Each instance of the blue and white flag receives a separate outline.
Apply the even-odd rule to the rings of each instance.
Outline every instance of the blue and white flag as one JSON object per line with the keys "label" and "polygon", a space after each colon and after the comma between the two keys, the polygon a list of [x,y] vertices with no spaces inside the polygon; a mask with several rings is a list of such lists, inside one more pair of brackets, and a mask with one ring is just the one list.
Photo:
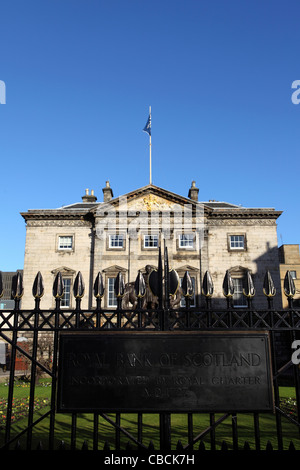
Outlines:
{"label": "blue and white flag", "polygon": [[150,137],[151,135],[151,115],[150,113],[146,124],[143,130],[144,131],[148,133]]}

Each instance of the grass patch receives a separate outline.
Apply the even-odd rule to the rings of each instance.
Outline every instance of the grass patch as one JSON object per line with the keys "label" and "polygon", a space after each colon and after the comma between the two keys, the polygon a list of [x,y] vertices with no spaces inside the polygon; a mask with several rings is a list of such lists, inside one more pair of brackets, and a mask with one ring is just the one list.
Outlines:
{"label": "grass patch", "polygon": [[[14,398],[12,416],[11,437],[15,436],[26,428],[27,424],[28,405],[30,386],[29,382],[16,381],[14,388]],[[261,449],[265,450],[268,440],[275,450],[278,446],[276,434],[276,416],[271,413],[259,414],[259,422]],[[76,421],[76,448],[81,449],[85,440],[89,443],[89,449],[92,449],[94,421],[94,414],[78,414]],[[251,449],[255,450],[254,414],[237,414],[237,421],[239,446],[242,450],[245,440],[249,443]],[[51,393],[51,384],[49,379],[42,379],[35,389],[35,398],[34,421],[43,415],[49,408]],[[179,439],[183,445],[188,444],[188,419],[186,414],[171,414],[171,427],[172,449],[176,448]],[[143,443],[148,447],[152,441],[155,449],[159,449],[159,414],[143,414]],[[71,432],[72,416],[68,414],[56,414],[55,425],[55,448],[58,448],[61,441],[65,441],[66,449],[71,447]],[[99,415],[98,422],[98,430],[99,434],[98,449],[103,449],[105,442],[109,443],[111,450],[115,448],[116,429]],[[230,450],[232,447],[232,417],[230,416],[215,428],[216,449],[220,449],[224,440]],[[284,449],[288,449],[290,443],[292,440],[296,448],[300,451],[299,431],[298,427],[283,416],[281,417],[284,442]],[[297,413],[294,388],[288,387],[280,387],[281,407],[291,418],[297,418]],[[40,422],[33,430],[33,441],[32,448],[35,449],[40,440],[43,444],[43,448],[47,449],[49,436],[49,416]],[[3,443],[8,391],[8,384],[0,383],[0,442]],[[121,426],[137,439],[138,427],[138,418],[136,414],[121,414]],[[209,427],[210,421],[208,414],[193,414],[193,432],[195,437]],[[125,449],[129,438],[120,433],[120,449]],[[203,439],[206,449],[210,450],[210,432]],[[25,450],[26,442],[26,432],[20,440],[21,446]],[[215,414],[215,421],[223,415]],[[115,420],[115,415],[109,415],[111,419]],[[200,446],[197,442],[195,450]]]}

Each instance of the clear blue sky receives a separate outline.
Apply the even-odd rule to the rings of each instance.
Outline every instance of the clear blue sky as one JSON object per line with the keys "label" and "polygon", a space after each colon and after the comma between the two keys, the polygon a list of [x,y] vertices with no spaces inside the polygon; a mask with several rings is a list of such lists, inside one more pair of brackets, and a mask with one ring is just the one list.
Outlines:
{"label": "clear blue sky", "polygon": [[152,108],[152,132],[153,184],[187,197],[191,181],[196,180],[200,200],[216,199],[250,207],[273,207],[284,212],[278,221],[278,243],[300,243],[299,169],[300,106],[292,103],[292,81],[300,79],[299,45],[300,41],[300,4],[298,0],[105,0],[10,0],[1,3],[0,54],[0,79],[6,84],[6,104],[0,104],[1,208],[0,270],[9,271],[23,267],[25,240],[25,223],[19,213],[28,209],[53,208],[79,201],[86,188],[94,189],[100,201],[105,180],[109,179],[116,197],[149,183],[149,138],[142,130],[147,120],[149,104]]}

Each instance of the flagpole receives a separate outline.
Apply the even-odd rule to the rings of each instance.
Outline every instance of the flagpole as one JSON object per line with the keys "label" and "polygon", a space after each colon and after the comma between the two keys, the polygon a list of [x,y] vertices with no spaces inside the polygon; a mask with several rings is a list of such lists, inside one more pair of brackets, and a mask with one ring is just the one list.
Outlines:
{"label": "flagpole", "polygon": [[[151,139],[151,133],[150,131],[149,138],[149,158],[150,174],[150,179],[149,181],[151,185],[152,183],[152,163],[151,146],[152,148]],[[149,113],[150,119],[151,121],[151,105],[149,108]]]}

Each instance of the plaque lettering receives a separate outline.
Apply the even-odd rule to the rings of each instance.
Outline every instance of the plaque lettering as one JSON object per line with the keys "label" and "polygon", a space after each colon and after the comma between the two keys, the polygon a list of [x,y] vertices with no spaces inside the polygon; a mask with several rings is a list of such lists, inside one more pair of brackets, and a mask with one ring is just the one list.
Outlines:
{"label": "plaque lettering", "polygon": [[81,333],[61,332],[60,339],[58,388],[58,412],[155,412],[164,411],[168,412],[243,411],[273,411],[273,394],[269,347],[268,332],[113,332],[102,331]]}

